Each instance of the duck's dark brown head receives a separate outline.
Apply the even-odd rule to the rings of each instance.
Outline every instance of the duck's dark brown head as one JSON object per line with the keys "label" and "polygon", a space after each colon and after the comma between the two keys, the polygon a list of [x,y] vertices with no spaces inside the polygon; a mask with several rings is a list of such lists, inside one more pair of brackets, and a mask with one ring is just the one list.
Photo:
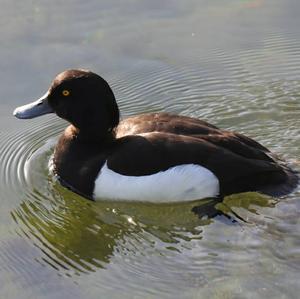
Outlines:
{"label": "duck's dark brown head", "polygon": [[46,94],[36,101],[30,104],[18,108],[14,111],[14,115],[18,118],[25,119],[36,117],[48,113],[54,112],[60,117],[68,121],[80,131],[91,134],[103,135],[106,132],[110,132],[119,124],[119,110],[113,93],[107,82],[100,76],[92,72],[85,70],[75,70],[67,70],[57,75]]}

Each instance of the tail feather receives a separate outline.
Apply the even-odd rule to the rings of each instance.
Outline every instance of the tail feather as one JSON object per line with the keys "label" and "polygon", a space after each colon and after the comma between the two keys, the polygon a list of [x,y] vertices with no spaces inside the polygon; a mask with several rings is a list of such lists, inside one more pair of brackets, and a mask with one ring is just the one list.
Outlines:
{"label": "tail feather", "polygon": [[265,194],[276,197],[283,196],[288,194],[295,190],[299,183],[299,173],[291,169],[286,166],[285,165],[283,169],[283,173],[282,178],[284,175],[285,179],[280,181],[281,182],[276,182],[276,180],[270,184],[265,185],[260,187],[259,191]]}

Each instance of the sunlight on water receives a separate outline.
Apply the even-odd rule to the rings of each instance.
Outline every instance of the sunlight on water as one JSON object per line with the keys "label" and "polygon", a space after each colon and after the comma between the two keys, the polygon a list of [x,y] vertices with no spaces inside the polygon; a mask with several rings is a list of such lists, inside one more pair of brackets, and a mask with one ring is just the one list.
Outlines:
{"label": "sunlight on water", "polygon": [[[254,193],[231,195],[218,205],[212,199],[196,202],[158,205],[145,203],[91,202],[62,187],[49,171],[48,166],[56,141],[67,124],[52,115],[28,121],[16,121],[11,115],[14,108],[38,97],[45,92],[54,75],[66,68],[75,67],[90,68],[107,79],[115,92],[123,117],[146,112],[164,111],[202,118],[220,127],[241,132],[257,140],[288,161],[293,168],[300,171],[300,80],[299,3],[295,0],[282,1],[252,0],[166,2],[158,1],[91,1],[87,3],[53,1],[49,3],[26,1],[21,4],[5,1],[1,5],[0,18],[3,23],[0,29],[3,44],[0,50],[0,61],[3,71],[0,77],[2,82],[0,108],[0,173],[1,181],[0,272],[0,298],[244,298],[299,298],[299,272],[300,188],[284,198],[276,199]],[[224,214],[211,219],[198,217],[191,211],[195,206],[206,207],[214,204]]]}

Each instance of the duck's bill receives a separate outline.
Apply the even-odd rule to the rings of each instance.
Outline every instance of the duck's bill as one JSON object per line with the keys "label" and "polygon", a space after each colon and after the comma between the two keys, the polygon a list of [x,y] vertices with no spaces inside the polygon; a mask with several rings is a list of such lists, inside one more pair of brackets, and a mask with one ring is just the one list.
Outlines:
{"label": "duck's bill", "polygon": [[52,108],[50,106],[48,102],[48,91],[47,93],[37,100],[29,104],[21,106],[15,109],[13,113],[14,116],[20,119],[29,119],[37,117],[45,114],[52,113],[54,112]]}

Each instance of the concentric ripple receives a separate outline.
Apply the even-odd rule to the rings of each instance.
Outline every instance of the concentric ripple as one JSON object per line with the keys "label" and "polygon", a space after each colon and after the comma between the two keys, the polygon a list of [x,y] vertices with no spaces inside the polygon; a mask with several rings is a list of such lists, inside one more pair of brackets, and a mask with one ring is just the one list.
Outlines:
{"label": "concentric ripple", "polygon": [[5,135],[2,135],[0,147],[4,149],[0,154],[0,158],[2,162],[2,166],[0,170],[0,174],[3,179],[4,184],[9,192],[13,192],[22,196],[31,196],[32,192],[32,188],[26,178],[26,166],[34,153],[46,144],[48,144],[51,139],[57,136],[58,132],[62,129],[63,125],[62,122],[52,119],[45,122],[41,125],[41,121],[30,123],[26,123],[19,132],[9,132]]}

